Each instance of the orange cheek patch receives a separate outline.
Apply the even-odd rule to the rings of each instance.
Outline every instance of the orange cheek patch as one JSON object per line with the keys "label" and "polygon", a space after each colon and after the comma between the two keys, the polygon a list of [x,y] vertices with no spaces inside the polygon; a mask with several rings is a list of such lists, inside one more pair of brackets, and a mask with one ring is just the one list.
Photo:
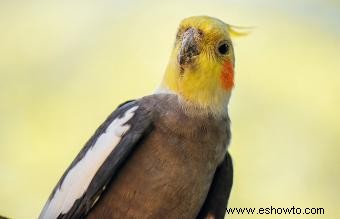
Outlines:
{"label": "orange cheek patch", "polygon": [[227,90],[231,89],[234,85],[234,69],[232,63],[229,62],[231,61],[225,61],[223,65],[222,71],[220,77],[222,85],[223,88]]}

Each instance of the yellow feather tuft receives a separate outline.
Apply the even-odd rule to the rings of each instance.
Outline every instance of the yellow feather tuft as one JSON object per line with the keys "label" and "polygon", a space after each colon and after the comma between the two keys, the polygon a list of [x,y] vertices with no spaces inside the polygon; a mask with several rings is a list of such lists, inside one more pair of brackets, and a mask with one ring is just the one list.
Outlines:
{"label": "yellow feather tuft", "polygon": [[230,35],[231,38],[234,38],[241,37],[249,35],[252,29],[254,29],[254,27],[245,27],[230,25],[228,23],[228,31]]}

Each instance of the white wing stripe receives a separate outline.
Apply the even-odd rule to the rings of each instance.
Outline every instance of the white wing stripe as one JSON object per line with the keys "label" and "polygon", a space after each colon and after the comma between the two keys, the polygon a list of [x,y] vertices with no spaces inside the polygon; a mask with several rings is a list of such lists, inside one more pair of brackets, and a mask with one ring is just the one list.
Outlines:
{"label": "white wing stripe", "polygon": [[45,219],[57,218],[60,213],[65,214],[70,210],[76,200],[80,198],[84,194],[97,171],[112,151],[120,141],[125,132],[129,130],[130,126],[125,124],[128,121],[133,117],[135,111],[137,110],[138,106],[135,106],[126,111],[123,117],[114,119],[112,123],[108,127],[103,134],[98,137],[94,145],[88,150],[83,158],[71,169],[69,171],[65,177],[59,189],[57,189],[52,199],[49,200],[46,204],[39,218],[42,219],[47,218]]}

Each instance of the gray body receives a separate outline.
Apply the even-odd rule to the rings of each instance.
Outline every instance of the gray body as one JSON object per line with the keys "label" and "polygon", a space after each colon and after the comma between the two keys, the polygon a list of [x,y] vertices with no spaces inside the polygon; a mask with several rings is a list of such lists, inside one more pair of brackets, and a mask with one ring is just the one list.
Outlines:
{"label": "gray body", "polygon": [[[81,217],[94,218],[204,218],[208,215],[223,219],[231,188],[233,175],[231,159],[226,149],[230,139],[229,117],[218,118],[208,115],[198,115],[185,113],[184,109],[176,95],[170,94],[154,94],[121,106],[114,112],[102,126],[111,121],[115,117],[119,116],[119,110],[137,105],[139,106],[133,119],[126,123],[131,123],[132,127],[123,137],[120,143],[107,159],[93,179],[86,193],[83,197],[75,202],[71,210],[65,214],[60,214],[58,218],[77,218]],[[104,129],[100,129],[85,146],[65,174],[81,159],[83,153],[90,148],[91,144]],[[54,197],[52,192],[50,199]],[[63,180],[61,179],[56,188]]]}
{"label": "gray body", "polygon": [[210,116],[190,117],[185,114],[176,95],[152,95],[138,101],[141,106],[140,110],[150,111],[154,129],[141,141],[139,146],[131,155],[114,180],[108,187],[106,192],[93,210],[89,213],[89,218],[103,218],[109,215],[116,218],[196,218],[207,196],[216,169],[224,159],[230,136],[228,118],[217,119]]}

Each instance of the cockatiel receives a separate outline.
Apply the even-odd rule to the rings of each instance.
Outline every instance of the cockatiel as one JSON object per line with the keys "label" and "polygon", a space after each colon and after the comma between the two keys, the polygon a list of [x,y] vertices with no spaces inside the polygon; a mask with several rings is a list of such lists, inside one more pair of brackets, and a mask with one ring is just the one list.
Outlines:
{"label": "cockatiel", "polygon": [[40,215],[39,219],[68,218],[185,218],[224,218],[233,180],[233,171],[231,158],[227,150],[231,137],[228,104],[234,83],[234,51],[230,36],[237,33],[233,27],[215,18],[204,16],[196,16],[183,19],[178,29],[173,50],[162,83],[155,94],[121,104],[105,121],[85,145],[61,178],[51,194]]}

